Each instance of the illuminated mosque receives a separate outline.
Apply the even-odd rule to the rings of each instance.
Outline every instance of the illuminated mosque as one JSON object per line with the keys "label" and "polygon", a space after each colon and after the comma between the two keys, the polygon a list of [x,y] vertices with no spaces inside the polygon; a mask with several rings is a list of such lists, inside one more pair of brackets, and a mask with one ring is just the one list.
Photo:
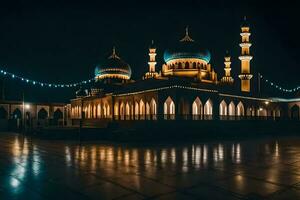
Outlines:
{"label": "illuminated mosque", "polygon": [[241,41],[239,45],[241,49],[240,56],[238,57],[240,61],[239,74],[234,76],[231,72],[231,57],[227,52],[224,58],[224,71],[221,75],[216,73],[215,67],[210,64],[211,56],[210,52],[202,48],[189,34],[187,27],[183,38],[177,42],[177,47],[165,50],[163,55],[164,63],[158,70],[156,59],[156,49],[153,40],[149,48],[149,53],[148,69],[140,80],[135,81],[131,79],[132,71],[130,65],[125,62],[118,54],[115,48],[113,48],[111,55],[95,68],[95,82],[89,89],[81,88],[76,92],[76,98],[71,100],[70,108],[70,117],[76,125],[79,119],[86,119],[92,124],[114,120],[173,120],[177,119],[190,120],[213,120],[217,119],[226,120],[233,120],[257,118],[271,118],[275,119],[287,116],[300,115],[286,108],[291,104],[284,103],[270,98],[263,98],[258,95],[256,91],[257,85],[255,74],[251,68],[251,61],[253,57],[250,51],[251,46],[250,35],[250,27],[244,19],[240,33]]}

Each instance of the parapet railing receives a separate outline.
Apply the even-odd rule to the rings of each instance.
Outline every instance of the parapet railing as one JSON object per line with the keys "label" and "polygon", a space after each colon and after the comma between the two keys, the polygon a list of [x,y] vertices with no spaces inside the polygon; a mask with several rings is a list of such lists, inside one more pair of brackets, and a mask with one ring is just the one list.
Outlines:
{"label": "parapet railing", "polygon": [[181,115],[169,114],[165,114],[163,115],[118,115],[114,116],[114,120],[197,120],[218,120],[227,121],[246,120],[279,120],[283,119],[282,117],[268,116],[228,116],[230,115],[224,116],[220,115],[220,116],[213,117],[213,115]]}

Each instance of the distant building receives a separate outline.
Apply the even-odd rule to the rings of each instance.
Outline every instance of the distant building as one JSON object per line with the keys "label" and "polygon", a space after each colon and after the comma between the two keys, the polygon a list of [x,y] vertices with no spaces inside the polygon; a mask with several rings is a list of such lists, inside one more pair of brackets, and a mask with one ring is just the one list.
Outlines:
{"label": "distant building", "polygon": [[66,122],[70,116],[68,116],[67,105],[63,103],[34,103],[18,101],[10,101],[0,100],[0,130],[7,129],[9,126],[9,120],[11,124],[10,127],[14,129],[17,128],[21,128],[21,123],[27,123],[29,127],[34,127],[50,125],[62,125],[64,120]]}

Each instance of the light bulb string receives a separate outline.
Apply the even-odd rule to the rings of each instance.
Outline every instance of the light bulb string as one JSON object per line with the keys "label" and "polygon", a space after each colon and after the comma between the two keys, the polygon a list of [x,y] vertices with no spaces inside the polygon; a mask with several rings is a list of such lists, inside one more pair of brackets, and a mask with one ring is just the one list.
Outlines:
{"label": "light bulb string", "polygon": [[94,78],[77,82],[65,84],[53,83],[48,83],[34,80],[20,76],[4,70],[0,70],[0,74],[5,77],[8,77],[12,79],[16,79],[26,83],[34,85],[43,87],[56,88],[65,88],[76,87],[81,85],[90,83],[94,80],[95,80]]}
{"label": "light bulb string", "polygon": [[274,88],[279,90],[280,91],[288,93],[296,92],[296,91],[300,90],[300,86],[299,86],[292,88],[286,88],[282,86],[281,86],[273,81],[266,78],[262,75],[261,74],[259,75],[261,80],[262,80],[266,83],[267,83]]}

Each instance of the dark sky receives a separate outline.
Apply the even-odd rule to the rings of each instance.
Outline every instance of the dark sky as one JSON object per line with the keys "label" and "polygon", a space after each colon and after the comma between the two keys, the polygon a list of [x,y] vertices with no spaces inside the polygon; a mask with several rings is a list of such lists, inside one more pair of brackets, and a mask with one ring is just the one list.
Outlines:
{"label": "dark sky", "polygon": [[[111,52],[112,46],[116,46],[117,52],[121,57],[131,65],[134,79],[139,79],[147,69],[148,53],[148,46],[154,38],[158,53],[159,69],[162,63],[163,51],[171,46],[184,36],[184,28],[188,25],[190,29],[190,34],[192,38],[210,51],[212,55],[211,63],[219,74],[220,78],[223,74],[223,57],[226,50],[231,53],[233,62],[232,66],[234,75],[240,70],[238,58],[240,50],[239,46],[240,38],[239,34],[242,18],[246,15],[251,26],[251,40],[253,44],[251,51],[254,57],[252,64],[254,70],[261,73],[284,86],[292,87],[300,84],[299,77],[300,69],[298,56],[300,48],[299,32],[297,29],[299,25],[298,6],[289,1],[277,3],[276,1],[188,1],[129,1],[99,1],[65,2],[55,1],[23,1],[5,2],[0,5],[0,64],[2,68],[19,75],[46,82],[56,82],[67,83],[92,78],[94,71],[94,65]],[[41,89],[24,86],[27,94],[32,100],[39,99],[46,101],[58,101],[67,100],[74,96],[74,90],[68,89]],[[5,80],[7,98],[20,98],[20,93],[15,97],[13,87],[23,88],[23,84]]]}

